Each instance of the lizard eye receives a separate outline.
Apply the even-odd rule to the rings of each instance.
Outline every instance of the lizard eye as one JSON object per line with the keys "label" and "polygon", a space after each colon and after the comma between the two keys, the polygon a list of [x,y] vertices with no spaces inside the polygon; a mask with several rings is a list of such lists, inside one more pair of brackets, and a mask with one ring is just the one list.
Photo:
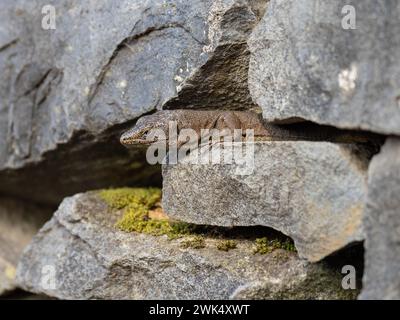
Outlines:
{"label": "lizard eye", "polygon": [[145,130],[142,135],[142,138],[146,138],[148,134],[149,130]]}
{"label": "lizard eye", "polygon": [[151,130],[152,129],[147,129],[143,131],[141,139],[145,140],[146,138],[147,140],[149,133],[150,135]]}

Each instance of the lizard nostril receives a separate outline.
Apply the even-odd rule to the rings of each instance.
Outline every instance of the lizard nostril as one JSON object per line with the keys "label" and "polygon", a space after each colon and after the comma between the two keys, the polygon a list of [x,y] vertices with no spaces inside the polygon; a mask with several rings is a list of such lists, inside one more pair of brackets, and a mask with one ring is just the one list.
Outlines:
{"label": "lizard nostril", "polygon": [[126,143],[128,139],[127,135],[125,134],[127,133],[123,133],[120,138],[120,143],[122,144],[126,144]]}

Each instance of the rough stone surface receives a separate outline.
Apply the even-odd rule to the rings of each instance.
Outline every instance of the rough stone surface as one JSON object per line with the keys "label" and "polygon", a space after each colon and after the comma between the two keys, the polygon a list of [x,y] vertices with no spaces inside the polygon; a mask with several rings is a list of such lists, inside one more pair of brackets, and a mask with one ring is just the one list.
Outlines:
{"label": "rough stone surface", "polygon": [[0,295],[4,294],[16,289],[15,277],[18,260],[23,250],[29,243],[33,237],[43,225],[51,216],[51,210],[45,208],[27,204],[11,198],[0,197]]}
{"label": "rough stone surface", "polygon": [[[301,118],[324,124],[328,124],[343,128],[358,129],[360,128],[386,134],[400,134],[400,98],[399,94],[400,80],[400,67],[398,63],[400,59],[400,19],[400,3],[396,0],[381,1],[369,0],[360,1],[340,0],[272,0],[260,24],[255,28],[249,41],[251,56],[249,71],[249,88],[254,101],[262,107],[264,117],[270,121],[286,121]],[[347,16],[348,12],[342,13],[343,5],[352,5],[356,11],[356,30],[347,30],[342,28],[342,18]]]}
{"label": "rough stone surface", "polygon": [[365,243],[366,250],[365,259],[365,268],[363,280],[363,290],[360,296],[361,299],[400,299],[400,200],[399,196],[400,192],[400,138],[389,138],[382,149],[380,154],[374,157],[370,165],[368,181],[368,196],[364,221],[366,238]]}
{"label": "rough stone surface", "polygon": [[[131,154],[118,145],[116,137],[129,123],[141,115],[163,107],[170,101],[178,99],[180,105],[188,104],[189,100],[203,106],[215,100],[219,107],[244,108],[254,106],[247,90],[248,55],[246,37],[263,13],[264,1],[251,0],[163,1],[159,0],[85,1],[68,0],[58,1],[36,0],[1,1],[0,10],[0,179],[5,180],[0,187],[0,191],[17,196],[28,196],[36,201],[59,203],[63,196],[100,186],[135,184],[138,180],[134,173],[142,173],[148,169],[141,154]],[[55,30],[43,30],[41,7],[53,4],[57,13]],[[28,194],[23,187],[32,180],[40,180],[35,193]],[[75,163],[62,170],[68,179],[52,179],[66,163]],[[127,169],[132,162],[142,162],[136,170]],[[231,92],[238,92],[236,96],[226,95],[226,87]],[[198,92],[195,99],[187,90]],[[193,87],[197,83],[204,87],[200,90]],[[145,181],[153,174],[150,169]]]}
{"label": "rough stone surface", "polygon": [[[124,186],[162,186],[160,166],[148,166],[144,148],[126,149],[119,144],[120,133],[133,125],[138,117],[161,109],[251,110],[262,113],[266,121],[286,123],[310,120],[290,127],[303,129],[323,124],[343,129],[377,132],[375,146],[386,136],[400,136],[400,3],[396,0],[144,0],[7,0],[0,3],[0,294],[16,295],[15,269],[22,251],[54,207],[67,196],[88,190]],[[217,249],[217,236],[206,235],[206,247],[198,250],[181,246],[183,240],[117,231],[113,225],[122,213],[112,211],[94,193],[80,194],[64,201],[53,219],[44,226],[24,254],[18,268],[18,281],[24,289],[58,298],[121,298],[125,299],[238,298],[274,299],[295,298],[348,298],[340,289],[341,275],[336,274],[329,263],[336,251],[365,238],[366,266],[361,299],[400,298],[399,259],[399,138],[391,137],[367,169],[373,151],[352,143],[340,144],[326,142],[284,141],[256,142],[254,172],[243,174],[249,167],[247,162],[231,165],[194,165],[187,162],[164,166],[164,208],[172,218],[198,224],[221,226],[269,226],[294,238],[299,255],[281,250],[266,255],[252,254],[253,241],[240,234],[237,248],[226,252]],[[42,26],[44,5],[54,5],[56,12],[56,30],[45,30]],[[356,15],[356,31],[342,28],[345,5],[354,6]],[[52,266],[55,272],[55,287],[51,289],[51,279]],[[358,260],[357,276],[362,275],[363,264]],[[355,132],[341,131],[344,136]]]}
{"label": "rough stone surface", "polygon": [[362,147],[350,144],[335,144],[326,142],[290,141],[291,142],[255,142],[254,147],[254,170],[246,175],[237,175],[241,163],[205,165],[190,163],[189,157],[176,164],[163,166],[163,208],[170,217],[192,223],[225,226],[248,226],[259,225],[271,227],[284,233],[294,240],[300,256],[312,261],[317,261],[352,242],[363,239],[361,221],[366,190],[367,169],[369,155]]}
{"label": "rough stone surface", "polygon": [[[114,224],[122,213],[118,211],[111,211],[107,205],[99,199],[96,193],[86,193],[65,199],[51,221],[44,226],[24,253],[18,266],[17,277],[20,286],[26,290],[59,298],[72,299],[193,299],[197,298],[210,299],[245,298],[266,299],[270,298],[281,299],[297,298],[302,299],[350,298],[349,293],[341,290],[341,275],[324,264],[311,264],[297,257],[296,253],[279,250],[267,255],[253,254],[251,240],[238,240],[237,248],[224,253],[216,249],[215,239],[206,238],[206,247],[202,249],[184,249],[179,245],[183,239],[168,240],[166,236],[157,237],[135,233],[125,233],[115,229]],[[55,282],[50,282],[54,287],[43,286],[42,270],[51,271],[50,266],[55,273]]]}
{"label": "rough stone surface", "polygon": [[250,54],[247,43],[248,37],[263,15],[269,0],[222,0],[217,0],[212,3],[209,10],[207,22],[209,26],[208,32],[209,44],[202,49],[209,54],[208,61],[189,76],[177,89],[177,96],[164,105],[164,109],[184,108],[207,109],[241,109],[260,110],[259,106],[255,105],[251,98],[248,86],[248,70]]}

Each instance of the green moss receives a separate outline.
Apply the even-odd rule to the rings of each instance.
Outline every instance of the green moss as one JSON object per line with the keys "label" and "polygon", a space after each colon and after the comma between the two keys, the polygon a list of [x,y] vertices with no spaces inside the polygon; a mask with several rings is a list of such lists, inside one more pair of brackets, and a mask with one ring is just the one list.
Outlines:
{"label": "green moss", "polygon": [[221,240],[217,245],[217,249],[223,251],[228,251],[237,247],[237,242],[233,240]]}
{"label": "green moss", "polygon": [[296,251],[295,247],[293,243],[290,239],[285,239],[284,241],[276,239],[269,240],[266,236],[262,238],[257,238],[255,241],[255,247],[253,251],[253,253],[265,254],[270,253],[274,250],[277,249],[283,249],[283,250],[295,252]]}
{"label": "green moss", "polygon": [[[116,227],[125,232],[137,232],[144,233],[156,236],[167,235],[170,239],[174,239],[193,234],[198,233],[201,228],[192,224],[181,222],[174,222],[167,219],[153,219],[149,217],[149,211],[158,207],[161,199],[161,190],[157,188],[120,188],[116,189],[100,190],[99,195],[112,209],[119,210],[123,210],[123,215],[116,223]],[[254,253],[266,254],[276,249],[283,249],[289,251],[295,251],[294,243],[288,239],[283,241],[275,239],[269,240],[265,237],[256,239]],[[181,245],[185,248],[203,248],[206,244],[203,236],[195,236],[185,240]],[[235,240],[221,240],[217,245],[217,250],[227,251],[236,248],[237,244]],[[210,231],[203,230],[208,235]]]}
{"label": "green moss", "polygon": [[168,235],[170,239],[180,237],[187,234],[190,234],[193,228],[192,225],[181,222],[171,222],[166,219],[151,219],[149,216],[149,210],[157,206],[157,205],[161,199],[161,190],[157,188],[120,188],[116,189],[103,190],[99,192],[100,197],[112,208],[118,210],[124,210],[122,218],[116,222],[116,227],[119,229],[126,232],[137,232],[149,234],[157,236],[162,235]]}
{"label": "green moss", "polygon": [[207,245],[205,245],[205,240],[203,236],[195,236],[184,240],[181,244],[181,247],[184,248],[189,248],[198,249],[203,248]]}
{"label": "green moss", "polygon": [[160,235],[168,233],[170,230],[169,222],[166,220],[153,220],[148,217],[148,209],[142,206],[138,205],[130,205],[127,209],[126,207],[123,217],[115,224],[119,229],[126,232],[131,232],[133,231],[155,235]]}
{"label": "green moss", "polygon": [[194,233],[196,231],[196,227],[195,225],[183,222],[179,222],[175,221],[176,222],[169,222],[171,230],[168,234],[168,235],[170,239],[178,238],[186,235],[190,235]]}
{"label": "green moss", "polygon": [[100,191],[100,197],[111,207],[115,209],[121,209],[135,205],[139,205],[144,207],[148,209],[155,205],[161,198],[161,190],[158,188],[119,188],[115,189],[111,189],[105,190]]}

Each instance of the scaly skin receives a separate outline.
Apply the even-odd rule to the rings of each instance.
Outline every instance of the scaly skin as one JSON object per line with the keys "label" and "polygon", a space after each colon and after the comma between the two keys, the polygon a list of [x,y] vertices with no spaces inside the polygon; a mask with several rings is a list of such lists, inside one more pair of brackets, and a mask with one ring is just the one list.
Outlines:
{"label": "scaly skin", "polygon": [[178,133],[183,129],[193,129],[200,138],[201,129],[218,129],[220,130],[227,129],[233,133],[233,129],[242,129],[243,133],[248,129],[253,129],[255,138],[266,138],[272,136],[274,132],[270,132],[264,126],[258,115],[252,112],[236,111],[212,111],[178,110],[159,111],[150,115],[142,117],[138,120],[135,126],[123,134],[120,140],[123,145],[128,146],[140,144],[148,145],[156,141],[145,138],[151,129],[162,129],[164,132],[168,141],[168,126],[170,121],[176,121]]}
{"label": "scaly skin", "polygon": [[170,121],[176,121],[178,133],[183,129],[193,129],[200,138],[202,129],[209,129],[230,130],[233,137],[234,129],[241,129],[244,135],[247,129],[254,129],[254,140],[272,140],[285,141],[296,140],[319,141],[326,141],[346,143],[360,143],[375,142],[380,138],[373,134],[353,132],[324,126],[319,126],[312,124],[304,124],[294,125],[286,127],[277,125],[264,123],[260,115],[249,111],[227,111],[179,110],[163,110],[150,115],[141,117],[137,122],[134,127],[122,134],[120,141],[124,146],[128,147],[138,145],[149,145],[157,141],[146,138],[148,133],[152,129],[160,129],[164,131],[168,143],[168,127]]}

